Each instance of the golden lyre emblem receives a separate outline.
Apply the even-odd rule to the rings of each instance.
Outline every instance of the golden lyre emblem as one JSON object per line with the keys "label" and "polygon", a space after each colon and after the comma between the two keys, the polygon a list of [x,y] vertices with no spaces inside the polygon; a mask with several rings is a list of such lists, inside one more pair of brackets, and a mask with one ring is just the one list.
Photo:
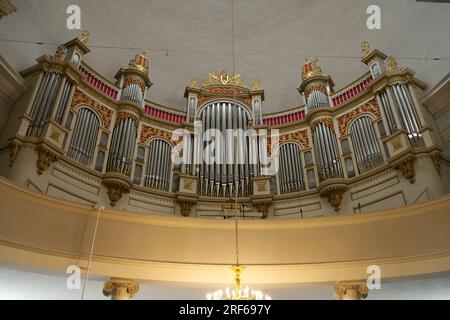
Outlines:
{"label": "golden lyre emblem", "polygon": [[227,85],[229,82],[230,77],[229,76],[226,71],[227,70],[223,70],[220,75],[220,80],[223,85]]}

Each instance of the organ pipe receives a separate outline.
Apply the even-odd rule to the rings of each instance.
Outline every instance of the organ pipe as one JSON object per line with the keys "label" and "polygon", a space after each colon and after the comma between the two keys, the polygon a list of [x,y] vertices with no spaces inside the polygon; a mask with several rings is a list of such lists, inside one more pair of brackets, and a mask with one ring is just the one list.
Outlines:
{"label": "organ pipe", "polygon": [[144,186],[166,191],[169,191],[170,181],[171,165],[172,167],[171,156],[171,145],[167,142],[160,139],[155,139],[150,142],[149,147],[149,151],[147,159],[147,168],[144,181]]}
{"label": "organ pipe", "polygon": [[336,136],[326,124],[320,123],[316,127],[313,137],[314,139],[315,151],[318,164],[319,177],[321,181],[333,178],[343,178],[343,171],[341,165]]}

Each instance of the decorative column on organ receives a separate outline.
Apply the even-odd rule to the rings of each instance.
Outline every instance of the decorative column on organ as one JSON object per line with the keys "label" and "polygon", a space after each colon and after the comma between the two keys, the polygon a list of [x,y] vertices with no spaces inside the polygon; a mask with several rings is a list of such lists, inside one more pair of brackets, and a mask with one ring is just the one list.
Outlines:
{"label": "decorative column on organ", "polygon": [[342,168],[341,151],[337,141],[335,120],[332,115],[331,108],[332,106],[330,98],[334,85],[333,81],[329,75],[324,75],[321,69],[317,64],[317,60],[306,59],[302,69],[302,83],[298,89],[299,93],[303,95],[306,101],[307,119],[310,123],[313,140],[313,145],[315,154],[317,170],[320,183],[318,187],[320,193],[323,197],[327,197],[333,208],[338,212],[344,193],[347,189]]}
{"label": "decorative column on organ", "polygon": [[145,53],[138,54],[129,63],[128,68],[119,70],[115,77],[121,90],[119,96],[118,109],[110,145],[105,177],[102,182],[106,187],[112,207],[121,199],[123,194],[128,192],[131,188],[132,182],[130,178],[133,169],[137,139],[139,132],[139,119],[145,104],[145,96],[147,91],[152,85],[148,75],[149,69],[148,60]]}
{"label": "decorative column on organ", "polygon": [[134,59],[130,60],[129,64],[127,69],[120,69],[115,77],[117,81],[120,91],[118,99],[124,102],[131,102],[143,107],[145,106],[145,101],[147,90],[153,85],[149,78],[149,63],[145,52],[136,55]]}

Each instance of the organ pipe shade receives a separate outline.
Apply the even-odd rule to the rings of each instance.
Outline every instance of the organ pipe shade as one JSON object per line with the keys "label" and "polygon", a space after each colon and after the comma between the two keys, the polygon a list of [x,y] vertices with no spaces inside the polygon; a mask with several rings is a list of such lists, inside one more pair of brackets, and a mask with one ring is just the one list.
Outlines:
{"label": "organ pipe shade", "polygon": [[[254,145],[260,143],[254,139],[250,139],[246,133],[249,116],[246,110],[243,106],[229,102],[215,102],[206,106],[201,112],[200,116],[202,123],[202,131],[203,141],[194,141],[197,154],[197,159],[201,159],[197,167],[199,182],[199,193],[204,196],[215,197],[228,197],[234,195],[234,191],[236,180],[238,183],[238,194],[241,196],[247,196],[251,194],[251,180],[256,172],[256,165],[249,163],[252,157],[261,157],[255,153],[255,148],[262,148]],[[237,165],[234,157],[234,149],[237,153]],[[237,132],[237,139],[233,137],[235,132]]]}
{"label": "organ pipe shade", "polygon": [[340,159],[337,142],[336,135],[327,125],[323,123],[319,123],[316,127],[313,134],[314,148],[316,156],[319,178],[320,181],[324,181],[328,179],[335,178],[343,178],[343,172]]}
{"label": "organ pipe shade", "polygon": [[134,83],[131,83],[122,89],[121,100],[124,101],[128,101],[140,104],[142,103],[143,95],[142,89],[141,88],[138,84]]}
{"label": "organ pipe shade", "polygon": [[38,137],[41,135],[45,122],[48,118],[51,112],[51,107],[53,103],[56,96],[61,79],[61,74],[54,72],[47,72],[44,76],[41,82],[31,109],[30,114],[31,119],[30,124],[27,131],[27,136],[33,136]]}
{"label": "organ pipe shade", "polygon": [[329,106],[329,102],[328,98],[326,94],[320,91],[316,90],[312,90],[312,92],[308,95],[307,102],[307,107],[308,111],[310,111],[316,108],[322,107]]}
{"label": "organ pipe shade", "polygon": [[279,174],[280,190],[282,194],[285,193],[294,192],[304,190],[304,182],[302,166],[300,154],[300,148],[298,144],[294,143],[284,143],[280,148],[280,167]]}
{"label": "organ pipe shade", "polygon": [[152,188],[167,191],[169,191],[170,180],[171,174],[172,164],[171,157],[172,153],[172,149],[171,145],[167,142],[163,140],[159,139],[155,139],[150,142],[149,146],[149,150],[147,160],[147,167],[144,180],[144,186]]}
{"label": "organ pipe shade", "polygon": [[93,159],[96,147],[100,124],[99,118],[93,111],[87,108],[81,108],[79,110],[68,151],[68,156],[81,163],[86,165],[90,165]]}
{"label": "organ pipe shade", "polygon": [[379,143],[374,129],[372,123],[372,119],[368,116],[362,116],[356,120],[350,125],[349,129],[357,162],[358,167],[361,172],[364,172],[372,169],[382,164],[383,160]]}
{"label": "organ pipe shade", "polygon": [[110,149],[109,158],[108,156],[107,172],[117,172],[128,176],[130,175],[137,135],[137,128],[132,118],[128,117],[120,122],[114,129]]}
{"label": "organ pipe shade", "polygon": [[60,124],[62,124],[63,118],[68,105],[68,101],[72,87],[72,85],[70,82],[66,81],[64,84],[61,97],[58,105],[55,117],[55,120]]}
{"label": "organ pipe shade", "polygon": [[380,98],[382,107],[385,115],[386,115],[386,119],[388,124],[388,128],[391,134],[397,131],[397,127],[394,116],[392,107],[389,101],[388,95],[387,95],[386,91],[382,91],[380,94]]}

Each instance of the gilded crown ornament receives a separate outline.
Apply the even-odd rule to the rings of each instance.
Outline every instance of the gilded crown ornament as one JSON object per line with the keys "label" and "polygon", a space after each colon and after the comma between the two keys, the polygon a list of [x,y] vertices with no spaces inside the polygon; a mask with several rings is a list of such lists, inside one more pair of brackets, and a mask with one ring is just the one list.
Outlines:
{"label": "gilded crown ornament", "polygon": [[302,68],[302,79],[305,80],[315,76],[319,76],[322,75],[322,71],[320,67],[317,64],[317,59],[313,60],[307,58],[306,57],[305,62]]}
{"label": "gilded crown ornament", "polygon": [[370,51],[370,46],[368,42],[367,41],[363,41],[361,45],[361,49],[363,54],[363,57],[367,57],[365,56],[369,55]]}
{"label": "gilded crown ornament", "polygon": [[136,54],[134,59],[130,60],[129,64],[129,68],[132,69],[134,69],[142,72],[146,74],[148,74],[149,68],[148,59],[145,52],[140,53],[142,54]]}
{"label": "gilded crown ornament", "polygon": [[84,30],[86,31],[83,31],[81,35],[80,40],[85,46],[87,46],[89,41],[90,35],[90,34],[89,30]]}

